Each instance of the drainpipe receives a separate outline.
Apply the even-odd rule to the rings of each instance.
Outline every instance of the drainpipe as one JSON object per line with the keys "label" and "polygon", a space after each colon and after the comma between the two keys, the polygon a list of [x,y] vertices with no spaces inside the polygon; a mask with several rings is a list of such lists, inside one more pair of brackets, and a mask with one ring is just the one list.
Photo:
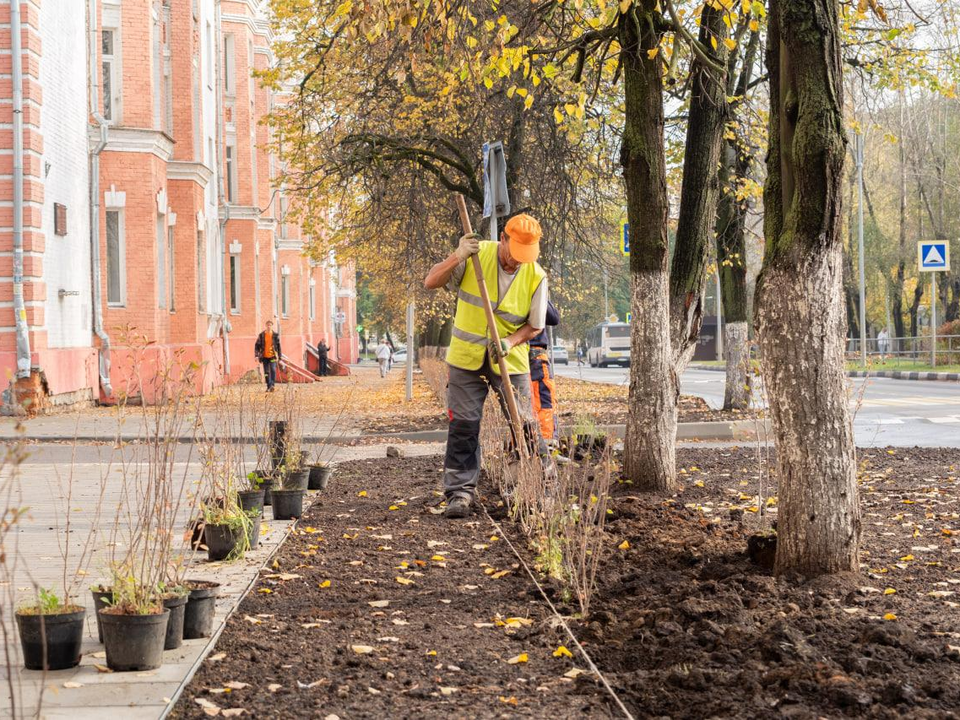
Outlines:
{"label": "drainpipe", "polygon": [[90,152],[90,204],[91,274],[93,301],[93,321],[94,331],[101,343],[99,355],[99,371],[100,383],[106,397],[112,396],[113,392],[110,376],[110,355],[111,341],[103,326],[100,242],[100,155],[108,141],[108,124],[99,111],[100,86],[97,60],[98,52],[97,31],[98,27],[97,10],[97,0],[88,0],[89,16],[88,23],[89,45],[88,51],[89,69],[89,99],[90,113],[94,123],[100,132],[100,138],[97,144]]}
{"label": "drainpipe", "polygon": [[10,2],[11,14],[12,90],[13,112],[13,294],[16,334],[17,369],[16,378],[29,378],[31,371],[31,355],[23,290],[23,132],[21,21],[19,1]]}
{"label": "drainpipe", "polygon": [[223,340],[224,368],[225,375],[230,375],[230,359],[228,334],[232,329],[228,316],[225,282],[225,268],[227,260],[227,248],[225,234],[225,227],[229,218],[230,208],[226,201],[223,178],[224,167],[222,158],[224,138],[223,123],[223,88],[221,39],[222,41],[221,0],[216,1],[215,34],[216,77],[217,141],[216,160],[218,169],[217,176],[219,235],[221,247],[220,281],[221,289],[221,335]]}

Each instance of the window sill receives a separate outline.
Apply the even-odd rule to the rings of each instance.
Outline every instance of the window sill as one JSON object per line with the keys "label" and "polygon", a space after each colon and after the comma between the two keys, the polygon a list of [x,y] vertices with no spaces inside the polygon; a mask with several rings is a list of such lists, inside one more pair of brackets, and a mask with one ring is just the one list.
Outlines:
{"label": "window sill", "polygon": [[127,307],[126,306],[125,302],[117,303],[109,303],[109,301],[107,305],[108,309],[124,309]]}
{"label": "window sill", "polygon": [[242,313],[238,310],[232,310],[231,309],[230,314],[234,316],[238,316]]}

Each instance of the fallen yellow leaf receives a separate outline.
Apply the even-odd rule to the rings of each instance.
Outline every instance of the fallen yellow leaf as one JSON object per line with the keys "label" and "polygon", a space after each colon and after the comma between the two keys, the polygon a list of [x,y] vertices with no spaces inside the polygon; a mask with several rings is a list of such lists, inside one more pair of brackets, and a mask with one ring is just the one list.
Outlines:
{"label": "fallen yellow leaf", "polygon": [[897,615],[893,613],[888,613],[883,616],[883,620],[889,621],[893,621],[897,620]]}
{"label": "fallen yellow leaf", "polygon": [[519,664],[528,662],[528,656],[526,653],[522,653],[506,661],[509,664]]}
{"label": "fallen yellow leaf", "polygon": [[412,585],[416,583],[414,581],[407,578],[399,577],[395,577],[396,582],[402,585]]}
{"label": "fallen yellow leaf", "polygon": [[561,645],[553,652],[553,656],[558,658],[565,657],[572,658],[573,656],[572,654],[565,646]]}
{"label": "fallen yellow leaf", "polygon": [[892,588],[886,588],[884,591],[884,595],[891,595],[897,593],[896,589]]}
{"label": "fallen yellow leaf", "polygon": [[630,548],[630,544],[628,540],[625,540],[617,546],[621,550],[626,550]]}
{"label": "fallen yellow leaf", "polygon": [[331,586],[331,581],[328,579],[323,581],[317,586],[320,588],[327,588]]}
{"label": "fallen yellow leaf", "polygon": [[357,494],[358,497],[367,497],[367,491],[364,490],[359,492]]}

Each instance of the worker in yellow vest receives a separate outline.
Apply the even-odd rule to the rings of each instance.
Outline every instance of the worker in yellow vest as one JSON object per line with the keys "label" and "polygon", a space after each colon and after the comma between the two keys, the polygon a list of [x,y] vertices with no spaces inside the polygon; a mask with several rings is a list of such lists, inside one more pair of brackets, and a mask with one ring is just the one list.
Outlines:
{"label": "worker in yellow vest", "polygon": [[[532,414],[529,355],[527,343],[545,328],[548,297],[546,274],[537,262],[541,229],[538,221],[523,213],[508,219],[498,242],[482,241],[476,234],[462,237],[455,252],[432,268],[423,282],[428,290],[447,286],[459,294],[451,339],[446,358],[449,368],[448,395],[447,401],[449,424],[444,470],[444,490],[447,503],[445,517],[462,518],[468,515],[475,495],[480,469],[479,437],[483,406],[490,388],[497,392],[505,415],[506,410],[498,362],[501,355],[505,357],[511,383],[519,396],[518,402],[527,441],[532,441],[541,457],[552,466],[552,460]],[[490,339],[477,276],[469,259],[474,253],[478,256],[501,340],[499,348]]]}

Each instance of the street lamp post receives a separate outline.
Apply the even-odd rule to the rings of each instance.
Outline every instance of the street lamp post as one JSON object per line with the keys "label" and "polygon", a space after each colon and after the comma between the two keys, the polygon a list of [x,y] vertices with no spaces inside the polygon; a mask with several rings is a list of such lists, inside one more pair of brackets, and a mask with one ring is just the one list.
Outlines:
{"label": "street lamp post", "polygon": [[863,207],[864,203],[863,168],[863,136],[858,132],[856,136],[856,163],[859,199],[858,206],[858,246],[859,294],[860,338],[861,362],[863,367],[867,367],[866,333],[864,247],[863,233],[864,229],[864,220]]}

